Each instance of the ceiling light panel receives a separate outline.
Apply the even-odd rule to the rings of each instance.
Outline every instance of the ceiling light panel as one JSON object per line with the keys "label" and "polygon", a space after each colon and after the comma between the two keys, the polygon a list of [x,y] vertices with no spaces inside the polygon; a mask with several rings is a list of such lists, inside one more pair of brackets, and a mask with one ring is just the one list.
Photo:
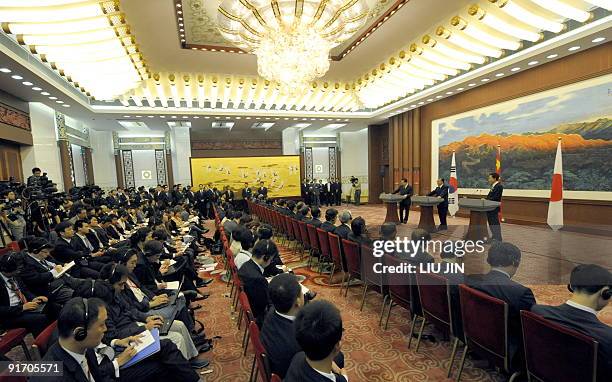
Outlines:
{"label": "ceiling light panel", "polygon": [[110,0],[51,0],[47,1],[33,0],[0,0],[0,21],[3,31],[8,34],[85,94],[99,100],[113,100],[135,88],[139,82],[148,77],[148,73],[136,44],[123,15],[120,11],[118,1]]}
{"label": "ceiling light panel", "polygon": [[213,121],[212,124],[212,128],[217,129],[227,129],[231,130],[234,127],[235,123],[236,122],[230,121]]}
{"label": "ceiling light panel", "polygon": [[585,23],[591,20],[592,5],[608,9],[612,1],[600,0],[577,1],[571,0],[479,0],[457,14],[449,17],[439,25],[405,48],[356,80],[356,90],[359,100],[367,108],[377,108],[416,93],[430,86],[470,70],[475,66],[485,64],[490,60],[499,58],[520,49],[524,43],[538,43],[544,38],[543,32],[554,34],[562,33],[566,28],[567,19]]}

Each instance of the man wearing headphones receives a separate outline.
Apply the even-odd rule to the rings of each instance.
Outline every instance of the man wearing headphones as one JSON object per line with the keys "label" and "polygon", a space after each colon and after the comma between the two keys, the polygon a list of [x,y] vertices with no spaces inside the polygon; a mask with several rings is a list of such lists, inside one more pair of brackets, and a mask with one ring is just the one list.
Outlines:
{"label": "man wearing headphones", "polygon": [[568,288],[572,293],[572,297],[565,303],[559,306],[534,305],[531,311],[557,323],[591,337],[598,342],[598,381],[612,380],[612,328],[601,321],[597,318],[597,313],[607,306],[612,296],[612,272],[598,265],[586,264],[576,266],[572,271]]}
{"label": "man wearing headphones", "polygon": [[271,262],[274,257],[278,252],[276,245],[270,240],[259,240],[254,246],[251,259],[242,265],[238,272],[238,274],[248,298],[258,326],[262,326],[266,311],[270,303],[268,292],[268,283],[263,274],[265,269]]}
{"label": "man wearing headphones", "polygon": [[36,296],[29,291],[18,276],[21,261],[16,253],[10,252],[0,257],[0,326],[5,329],[18,328],[24,328],[36,336],[46,328],[50,322],[46,315],[41,311],[48,300],[46,296]]}
{"label": "man wearing headphones", "polygon": [[508,304],[509,311],[508,318],[508,331],[509,353],[512,364],[517,369],[521,363],[522,347],[522,333],[520,315],[521,310],[529,311],[536,302],[533,293],[530,288],[524,286],[512,280],[520,264],[521,258],[521,252],[519,248],[509,242],[493,242],[488,252],[487,261],[491,267],[490,273],[483,275],[476,275],[468,277],[466,281],[468,285],[489,295],[504,301]]}
{"label": "man wearing headphones", "polygon": [[[94,382],[102,382],[118,380],[132,382],[171,379],[193,382],[198,381],[199,377],[189,366],[187,362],[170,341],[160,340],[160,350],[146,359],[126,368],[120,368],[137,354],[134,344],[138,341],[138,335],[112,341],[113,348],[104,344],[102,340],[107,330],[106,323],[108,315],[105,303],[97,298],[82,298],[78,297],[70,300],[63,308],[58,319],[59,341],[50,347],[44,357],[43,361],[58,361],[63,363],[63,375],[55,377],[48,376],[32,378],[34,382],[81,382],[85,381]],[[118,353],[114,349],[123,349]]]}

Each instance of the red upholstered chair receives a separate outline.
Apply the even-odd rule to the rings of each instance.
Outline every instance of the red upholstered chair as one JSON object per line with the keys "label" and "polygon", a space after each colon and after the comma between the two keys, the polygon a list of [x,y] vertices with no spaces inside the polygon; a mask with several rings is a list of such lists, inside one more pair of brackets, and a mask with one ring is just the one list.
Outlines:
{"label": "red upholstered chair", "polygon": [[17,328],[8,330],[0,339],[0,354],[4,354],[8,352],[12,349],[18,346],[21,346],[25,356],[27,360],[31,360],[32,358],[25,342],[25,338],[28,333],[26,329],[21,328]]}
{"label": "red upholstered chair", "polygon": [[340,270],[343,274],[340,291],[341,294],[344,287],[344,283],[346,278],[346,265],[343,259],[340,246],[341,245],[339,236],[332,233],[328,231],[328,237],[331,256],[333,261],[332,265],[332,269],[330,275],[330,284],[334,273],[336,270]]}
{"label": "red upholstered chair", "polygon": [[[394,306],[398,305],[409,311],[411,319],[411,326],[408,347],[410,347],[416,321],[420,317],[421,313],[419,309],[417,309],[415,302],[418,298],[418,296],[413,296],[412,279],[405,274],[395,273],[387,273],[386,277],[389,290],[389,303],[386,322],[385,320],[385,331],[388,327],[388,324],[392,309]],[[395,267],[408,262],[391,255],[385,254],[383,256],[383,262],[385,266],[391,266]]]}
{"label": "red upholstered chair", "polygon": [[[487,359],[495,366],[508,373],[510,372],[510,363],[507,328],[508,324],[508,306],[505,302],[465,285],[460,285],[459,288],[464,334],[466,342],[460,364],[459,371],[455,381],[459,382],[464,365],[468,349]],[[515,371],[510,378],[510,382],[514,381],[520,373]]]}
{"label": "red upholstered chair", "polygon": [[384,312],[389,296],[389,289],[386,283],[385,278],[383,273],[374,273],[374,267],[376,263],[380,262],[379,258],[374,257],[373,252],[371,247],[362,244],[361,246],[362,280],[364,284],[363,289],[362,300],[360,310],[363,310],[364,305],[367,292],[369,287],[372,286],[376,287],[378,292],[384,297],[379,321],[379,325],[381,324]]}
{"label": "red upholstered chair", "polygon": [[597,381],[597,365],[598,343],[590,337],[555,323],[531,312],[521,311],[521,317],[528,379],[546,382],[571,382],[576,381],[593,382]]}
{"label": "red upholstered chair", "polygon": [[301,235],[301,233],[299,227],[298,220],[293,218],[290,218],[290,220],[295,240],[295,244],[294,251],[299,251],[300,254],[300,258],[304,257],[303,256],[303,241]]}
{"label": "red upholstered chair", "polygon": [[346,260],[346,264],[348,276],[347,277],[346,285],[345,298],[347,295],[351,280],[356,279],[361,280],[361,275],[362,271],[361,269],[360,248],[358,243],[348,240],[342,239],[341,242],[343,247]]}
{"label": "red upholstered chair", "polygon": [[[297,247],[296,232],[295,233],[294,230],[291,220],[292,220],[289,216],[283,215],[284,221],[285,219],[285,224],[287,232],[287,235],[288,241],[293,242]],[[290,244],[289,247],[290,249]]]}
{"label": "red upholstered chair", "polygon": [[319,273],[323,272],[322,271],[322,267],[323,263],[330,263],[332,258],[331,255],[328,236],[327,235],[327,231],[319,228],[316,228],[317,235],[320,248],[320,252],[321,254],[319,258]]}
{"label": "red upholstered chair", "polygon": [[307,251],[310,256],[311,248],[310,239],[308,233],[306,225],[306,223],[302,221],[298,221],[298,225],[300,234],[300,237],[302,241],[303,249]]}
{"label": "red upholstered chair", "polygon": [[315,257],[319,259],[321,252],[316,227],[307,223],[306,227],[308,235],[311,248],[310,252],[310,256],[308,260],[308,267],[310,268],[312,260]]}
{"label": "red upholstered chair", "polygon": [[453,333],[451,303],[450,289],[446,278],[432,273],[417,273],[416,275],[423,318],[419,331],[415,351],[418,351],[424,327],[427,321],[431,322],[436,328],[446,335],[455,336],[448,369],[447,376],[450,377],[459,340]]}
{"label": "red upholstered chair", "polygon": [[272,374],[272,376],[270,382],[282,382],[281,378],[275,374]]}
{"label": "red upholstered chair", "polygon": [[49,346],[49,342],[54,331],[57,327],[57,321],[54,321],[37,336],[34,341],[32,345],[32,356],[34,360],[41,360],[47,352]]}
{"label": "red upholstered chair", "polygon": [[257,382],[259,376],[262,382],[270,382],[270,370],[269,361],[264,347],[260,340],[260,332],[258,327],[254,321],[249,324],[249,332],[255,355],[251,371],[251,376],[249,381]]}
{"label": "red upholstered chair", "polygon": [[242,346],[244,350],[244,354],[245,356],[248,348],[249,338],[249,332],[248,328],[250,324],[254,319],[248,298],[245,292],[241,291],[239,295],[240,312],[237,320],[238,322],[238,330],[240,330],[242,322],[244,321],[245,325],[242,342]]}

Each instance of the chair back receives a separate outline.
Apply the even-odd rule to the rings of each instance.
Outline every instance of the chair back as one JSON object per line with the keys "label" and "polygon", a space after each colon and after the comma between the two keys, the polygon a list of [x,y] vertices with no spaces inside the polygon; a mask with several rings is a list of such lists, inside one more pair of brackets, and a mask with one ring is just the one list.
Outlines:
{"label": "chair back", "polygon": [[320,251],[323,257],[331,258],[330,248],[329,244],[329,240],[327,235],[327,231],[324,230],[319,228],[316,228],[318,238],[318,242],[320,247]]}
{"label": "chair back", "polygon": [[312,249],[313,249],[318,252],[320,251],[320,247],[317,233],[317,229],[314,225],[307,224],[306,227],[308,234],[310,244]]}
{"label": "chair back", "polygon": [[298,221],[297,223],[299,228],[300,236],[305,250],[307,250],[311,248],[310,241],[306,226],[306,223],[302,221]]}
{"label": "chair back", "polygon": [[[405,274],[388,272],[386,276],[389,289],[389,293],[392,301],[408,310],[413,314],[419,314],[421,313],[416,311],[414,302],[419,296],[413,296],[412,279]],[[388,266],[397,267],[407,263],[409,262],[388,254],[383,254],[383,265]]]}
{"label": "chair back", "polygon": [[416,277],[418,288],[421,307],[423,315],[439,329],[446,333],[452,333],[450,302],[450,291],[447,279],[442,276],[431,273],[417,273]]}
{"label": "chair back", "polygon": [[301,235],[300,228],[299,230],[298,220],[293,218],[290,218],[291,223],[293,231],[294,236],[296,240],[300,243],[304,243],[303,242]]}
{"label": "chair back", "polygon": [[258,326],[254,321],[249,324],[249,332],[252,345],[255,353],[255,357],[258,368],[258,372],[261,377],[262,381],[269,382],[271,373],[270,372],[269,361],[264,347],[260,339],[260,332]]}
{"label": "chair back", "polygon": [[374,272],[375,264],[380,263],[382,264],[382,259],[374,257],[372,248],[364,244],[361,244],[361,256],[362,280],[367,283],[379,287],[382,294],[383,285],[385,285],[384,273],[378,273]]}
{"label": "chair back", "polygon": [[49,347],[49,342],[51,338],[53,333],[57,327],[57,321],[54,321],[37,336],[34,340],[33,345],[32,343],[33,356],[35,360],[40,360],[46,353]]}
{"label": "chair back", "polygon": [[488,359],[497,366],[509,370],[508,343],[508,305],[503,301],[487,294],[462,284],[459,288],[462,318],[466,343],[470,348],[480,355]]}
{"label": "chair back", "polygon": [[244,316],[247,322],[247,326],[250,322],[254,321],[254,318],[248,297],[244,291],[241,291],[238,298],[239,300],[240,306],[241,306],[244,313]]}
{"label": "chair back", "polygon": [[340,270],[346,271],[346,266],[343,259],[340,246],[341,245],[339,236],[328,231],[328,236],[330,251],[332,258],[336,268]]}
{"label": "chair back", "polygon": [[292,223],[290,217],[286,215],[283,215],[287,232],[288,239],[291,241],[296,240],[295,232],[294,232]]}
{"label": "chair back", "polygon": [[350,275],[354,276],[361,277],[361,261],[360,248],[358,243],[349,240],[343,239],[341,241],[344,251],[346,262],[347,270]]}
{"label": "chair back", "polygon": [[276,374],[272,374],[270,381],[271,382],[282,382],[281,378],[277,375]]}
{"label": "chair back", "polygon": [[583,334],[550,321],[534,313],[526,311],[520,311],[521,316],[527,371],[531,379],[547,382],[565,382],[576,381],[595,382],[597,375],[597,365],[598,343],[592,338]]}

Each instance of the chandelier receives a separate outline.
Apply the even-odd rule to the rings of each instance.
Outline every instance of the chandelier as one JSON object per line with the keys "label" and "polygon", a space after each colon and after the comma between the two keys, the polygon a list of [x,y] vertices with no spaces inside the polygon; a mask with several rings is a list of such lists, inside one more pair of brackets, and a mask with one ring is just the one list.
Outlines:
{"label": "chandelier", "polygon": [[223,0],[218,9],[218,28],[221,34],[234,45],[257,56],[258,72],[264,78],[279,83],[281,92],[290,95],[296,95],[304,92],[312,81],[324,75],[329,69],[329,56],[331,49],[348,39],[363,26],[367,19],[368,9],[366,0]]}

